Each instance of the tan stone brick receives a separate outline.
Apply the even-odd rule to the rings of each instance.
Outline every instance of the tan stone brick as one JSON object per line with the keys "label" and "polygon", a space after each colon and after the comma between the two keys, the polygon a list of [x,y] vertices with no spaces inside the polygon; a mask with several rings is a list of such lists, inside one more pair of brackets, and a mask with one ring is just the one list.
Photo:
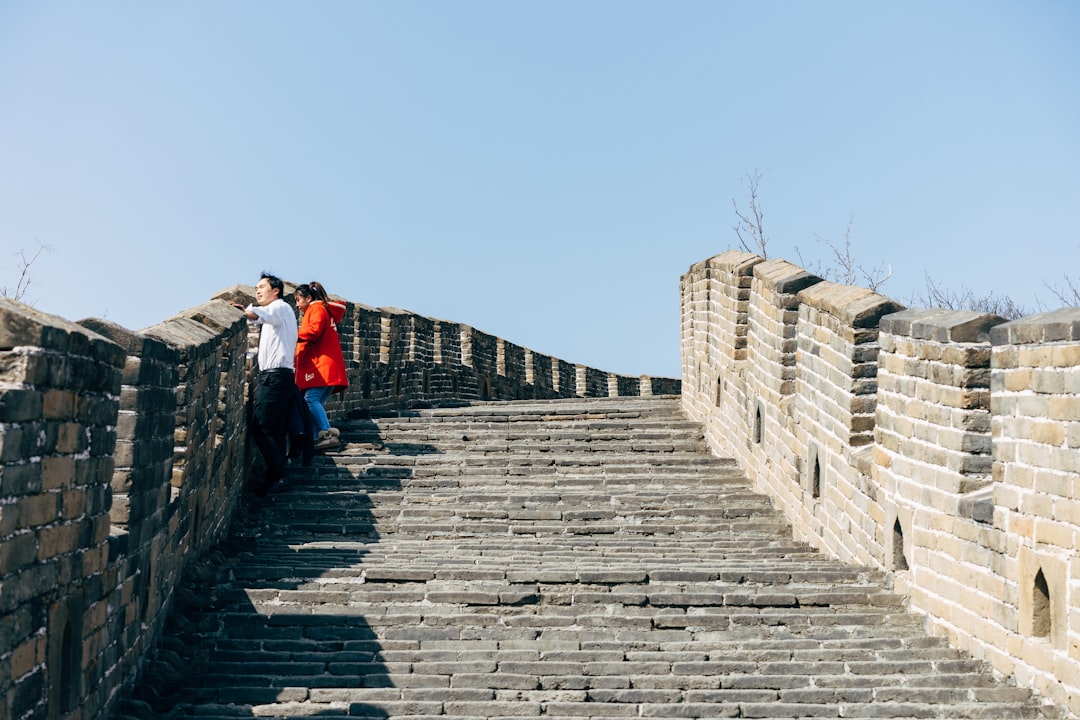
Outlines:
{"label": "tan stone brick", "polygon": [[55,525],[38,530],[38,562],[46,562],[60,555],[78,550],[78,526],[70,524]]}
{"label": "tan stone brick", "polygon": [[1035,538],[1037,542],[1052,546],[1071,550],[1076,547],[1076,532],[1074,527],[1058,522],[1043,520],[1035,524]]}
{"label": "tan stone brick", "polygon": [[75,459],[70,456],[46,456],[41,459],[42,477],[42,486],[45,491],[69,487],[73,485],[75,477]]}
{"label": "tan stone brick", "polygon": [[72,454],[80,452],[85,449],[87,441],[84,427],[77,423],[72,422],[68,423],[60,423],[58,427],[57,436],[56,452],[63,454]]}
{"label": "tan stone brick", "polygon": [[1080,366],[1080,344],[1074,343],[1066,345],[1059,345],[1051,348],[1052,356],[1052,366],[1060,368],[1071,368]]}
{"label": "tan stone brick", "polygon": [[33,528],[48,525],[57,521],[60,517],[59,504],[59,496],[53,492],[19,498],[16,503],[17,509],[17,525],[22,528]]}
{"label": "tan stone brick", "polygon": [[1031,387],[1031,379],[1032,375],[1031,370],[1027,369],[1019,370],[1011,370],[998,376],[1002,378],[1003,384],[1003,389],[1012,392],[1019,392],[1027,389]]}
{"label": "tan stone brick", "polygon": [[1069,422],[1080,422],[1080,396],[1062,396],[1058,397],[1053,397],[1047,400],[1047,414],[1051,419]]}
{"label": "tan stone brick", "polygon": [[1031,516],[1017,513],[1009,514],[1006,528],[1007,532],[1014,536],[1024,539],[1034,540],[1034,529],[1035,525],[1034,520]]}
{"label": "tan stone brick", "polygon": [[74,415],[75,395],[72,391],[56,389],[49,389],[42,394],[42,407],[43,417],[50,420],[59,420],[72,419]]}
{"label": "tan stone brick", "polygon": [[44,662],[45,656],[46,638],[42,636],[33,636],[13,648],[10,658],[10,675],[13,679],[22,677]]}

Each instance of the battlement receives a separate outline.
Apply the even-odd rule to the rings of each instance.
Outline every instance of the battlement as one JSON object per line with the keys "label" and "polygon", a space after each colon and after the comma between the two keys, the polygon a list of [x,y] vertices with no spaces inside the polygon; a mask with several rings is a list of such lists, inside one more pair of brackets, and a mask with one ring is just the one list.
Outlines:
{"label": "battlement", "polygon": [[1077,553],[1080,522],[1077,481],[1080,471],[1080,307],[1013,320],[973,312],[907,308],[868,290],[828,283],[783,260],[769,260],[739,252],[726,252],[692,266],[681,280],[682,405],[690,418],[701,421],[714,452],[736,458],[757,489],[771,496],[803,540],[837,558],[893,572],[896,587],[939,635],[1073,712],[1080,710],[1080,599],[1074,593],[1080,570]]}
{"label": "battlement", "polygon": [[[620,376],[553,358],[464,325],[350,302],[340,328],[352,385],[327,406],[332,417],[489,400],[679,394],[685,414],[701,424],[715,453],[732,458],[789,519],[797,537],[840,559],[887,571],[934,632],[1063,707],[1080,712],[1080,632],[1076,597],[1080,459],[1080,309],[1067,309],[1012,321],[979,313],[908,308],[867,290],[829,283],[787,262],[730,251],[693,265],[681,280],[682,379]],[[133,683],[160,633],[186,569],[224,538],[237,509],[250,459],[245,408],[256,332],[226,300],[250,301],[254,289],[240,285],[139,333],[99,320],[72,322],[0,299],[0,719],[50,717],[107,718]]]}
{"label": "battlement", "polygon": [[[0,298],[0,720],[52,717],[107,718],[135,681],[148,651],[159,637],[184,571],[225,537],[236,511],[254,451],[246,445],[246,403],[257,333],[227,301],[251,302],[255,289],[240,285],[139,333],[96,318],[75,323]],[[678,379],[622,376],[544,355],[465,325],[428,318],[401,310],[348,303],[340,329],[351,385],[327,405],[331,417],[488,400],[678,394]]]}

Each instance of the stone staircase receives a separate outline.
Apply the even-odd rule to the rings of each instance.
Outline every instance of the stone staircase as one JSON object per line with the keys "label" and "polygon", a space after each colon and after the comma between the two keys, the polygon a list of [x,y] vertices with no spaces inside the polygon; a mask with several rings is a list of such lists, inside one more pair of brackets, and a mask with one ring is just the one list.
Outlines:
{"label": "stone staircase", "polygon": [[489,403],[352,422],[341,427],[347,446],[299,472],[291,490],[248,502],[229,540],[193,570],[135,697],[118,717],[531,718],[1061,718],[1023,689],[996,681],[988,668],[931,637],[879,572],[832,561],[791,538],[790,528],[765,497],[754,493],[734,462],[709,455],[698,426],[684,419],[675,397]]}

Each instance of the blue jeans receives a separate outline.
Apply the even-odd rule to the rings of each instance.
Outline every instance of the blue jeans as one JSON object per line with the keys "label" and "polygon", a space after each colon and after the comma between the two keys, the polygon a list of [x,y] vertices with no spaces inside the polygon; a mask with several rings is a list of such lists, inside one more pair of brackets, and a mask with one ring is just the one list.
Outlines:
{"label": "blue jeans", "polygon": [[330,387],[313,387],[305,390],[304,394],[304,398],[312,417],[314,430],[316,436],[321,432],[329,430],[330,424],[325,409],[325,404],[334,390]]}

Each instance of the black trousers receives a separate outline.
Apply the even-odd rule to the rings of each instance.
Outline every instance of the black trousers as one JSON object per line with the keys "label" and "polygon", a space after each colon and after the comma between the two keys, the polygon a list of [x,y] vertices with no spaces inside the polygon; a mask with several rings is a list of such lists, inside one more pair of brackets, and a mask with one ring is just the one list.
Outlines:
{"label": "black trousers", "polygon": [[254,440],[267,465],[266,483],[271,483],[287,475],[287,434],[289,405],[296,391],[293,371],[289,369],[275,369],[259,372],[258,383],[254,391],[251,433]]}

